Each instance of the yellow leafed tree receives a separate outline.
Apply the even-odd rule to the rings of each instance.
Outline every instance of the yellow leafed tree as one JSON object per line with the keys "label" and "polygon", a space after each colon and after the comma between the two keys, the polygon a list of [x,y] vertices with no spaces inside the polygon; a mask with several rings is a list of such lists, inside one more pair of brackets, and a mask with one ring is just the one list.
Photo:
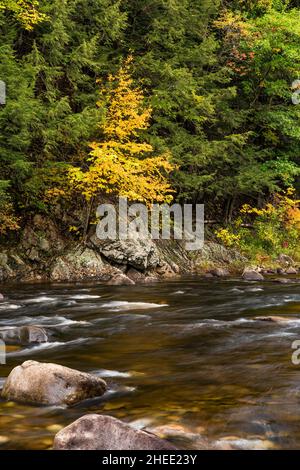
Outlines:
{"label": "yellow leafed tree", "polygon": [[46,15],[39,12],[39,0],[0,0],[0,11],[3,10],[11,11],[26,30],[32,30],[34,26],[47,18]]}
{"label": "yellow leafed tree", "polygon": [[158,156],[153,155],[153,146],[139,139],[140,132],[149,128],[152,109],[144,105],[144,95],[142,90],[134,84],[130,71],[132,60],[131,55],[121,67],[116,75],[109,77],[106,86],[100,86],[100,99],[97,105],[106,108],[106,118],[100,128],[103,141],[90,143],[91,151],[87,160],[89,165],[88,169],[84,170],[78,167],[74,167],[69,170],[69,177],[72,188],[81,192],[88,201],[100,193],[119,195],[133,201],[145,202],[149,205],[154,202],[167,202],[172,200],[172,190],[167,176],[174,168],[170,161],[170,154],[165,154]]}

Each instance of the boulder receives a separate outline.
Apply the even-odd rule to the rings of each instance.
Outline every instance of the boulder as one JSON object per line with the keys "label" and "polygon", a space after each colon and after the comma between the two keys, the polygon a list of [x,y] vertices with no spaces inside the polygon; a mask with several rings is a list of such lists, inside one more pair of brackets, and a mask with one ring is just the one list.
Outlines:
{"label": "boulder", "polygon": [[124,274],[117,274],[111,278],[108,282],[107,284],[110,285],[120,286],[125,285],[135,285],[135,282],[127,276]]}
{"label": "boulder", "polygon": [[57,364],[47,363],[41,363],[34,361],[27,361],[13,369],[4,384],[2,392],[2,398],[12,401],[43,405],[66,405],[70,406],[89,398],[97,397],[103,395],[107,389],[106,383],[102,379],[87,373],[80,372]]}
{"label": "boulder", "polygon": [[36,344],[48,342],[48,336],[46,331],[44,328],[36,326],[25,326],[21,327],[11,328],[6,328],[0,329],[0,337],[6,344],[19,345],[23,345]]}
{"label": "boulder", "polygon": [[57,433],[54,442],[53,450],[177,450],[174,446],[168,442],[161,439],[152,434],[139,430],[135,429],[113,417],[94,414],[90,414],[82,417]]}
{"label": "boulder", "polygon": [[143,271],[157,267],[159,265],[160,259],[156,246],[151,239],[145,239],[141,238],[124,240],[100,240],[95,233],[90,238],[90,242],[95,250],[96,248],[100,253],[103,256],[110,262],[121,265],[125,265]]}
{"label": "boulder", "polygon": [[242,276],[243,279],[249,281],[263,281],[264,279],[263,275],[255,270],[254,269],[246,268],[243,273]]}
{"label": "boulder", "polygon": [[228,277],[230,274],[228,270],[223,268],[215,268],[210,271],[210,272],[213,276],[218,277]]}
{"label": "boulder", "polygon": [[291,266],[285,270],[285,274],[290,275],[294,275],[298,274],[298,273],[297,269]]}

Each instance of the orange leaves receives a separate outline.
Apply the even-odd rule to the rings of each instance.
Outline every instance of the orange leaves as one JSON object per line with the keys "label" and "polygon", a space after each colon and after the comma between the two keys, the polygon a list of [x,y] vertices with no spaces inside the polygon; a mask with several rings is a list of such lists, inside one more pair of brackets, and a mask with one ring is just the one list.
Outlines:
{"label": "orange leaves", "polygon": [[152,112],[152,108],[144,106],[144,95],[141,89],[135,86],[130,71],[133,58],[130,56],[115,76],[109,76],[107,84],[99,89],[101,98],[96,105],[101,106],[106,105],[106,118],[104,124],[100,126],[104,140],[90,144],[91,152],[87,159],[90,165],[86,172],[76,166],[69,170],[69,179],[72,187],[82,193],[87,200],[102,192],[109,194],[116,194],[132,200],[150,204],[154,202],[169,202],[172,198],[172,189],[168,181],[167,176],[174,168],[170,161],[170,155],[150,156],[153,152],[153,147],[146,142],[140,141],[139,132],[148,128]]}

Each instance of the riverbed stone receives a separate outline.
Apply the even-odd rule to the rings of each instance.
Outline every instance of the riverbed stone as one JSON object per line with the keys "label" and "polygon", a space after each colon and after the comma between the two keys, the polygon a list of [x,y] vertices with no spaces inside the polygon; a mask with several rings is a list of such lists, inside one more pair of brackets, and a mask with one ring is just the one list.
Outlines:
{"label": "riverbed stone", "polygon": [[273,280],[275,281],[273,282],[276,282],[282,284],[288,284],[292,281],[290,279],[284,278],[277,278]]}
{"label": "riverbed stone", "polygon": [[135,283],[134,281],[124,274],[120,273],[113,276],[107,283],[109,285],[121,286],[124,285],[134,285]]}
{"label": "riverbed stone", "polygon": [[296,275],[298,273],[297,269],[291,266],[285,270],[285,273],[288,275]]}
{"label": "riverbed stone", "polygon": [[224,277],[228,277],[230,274],[228,270],[224,268],[217,267],[217,268],[212,269],[210,272],[213,276],[221,278]]}
{"label": "riverbed stone", "polygon": [[298,318],[287,317],[275,316],[259,316],[254,318],[255,320],[267,322],[276,323],[286,323],[293,322],[296,320],[298,320]]}
{"label": "riverbed stone", "polygon": [[117,419],[110,416],[99,415],[95,414],[90,414],[82,417],[56,434],[54,442],[54,450],[145,450],[177,450],[172,444],[145,431],[137,430]]}
{"label": "riverbed stone", "polygon": [[46,331],[44,328],[37,326],[22,326],[24,327],[8,328],[0,328],[0,337],[6,344],[17,345],[23,345],[36,344],[48,342],[48,336]]}
{"label": "riverbed stone", "polygon": [[262,281],[264,280],[264,276],[260,273],[255,270],[250,268],[246,268],[243,272],[242,277],[244,280],[251,281]]}
{"label": "riverbed stone", "polygon": [[14,368],[11,372],[3,386],[2,394],[2,398],[11,401],[43,405],[64,405],[71,406],[86,399],[100,396],[104,394],[107,389],[107,385],[101,378],[56,364],[52,363],[42,363],[34,361],[26,361],[21,365]]}

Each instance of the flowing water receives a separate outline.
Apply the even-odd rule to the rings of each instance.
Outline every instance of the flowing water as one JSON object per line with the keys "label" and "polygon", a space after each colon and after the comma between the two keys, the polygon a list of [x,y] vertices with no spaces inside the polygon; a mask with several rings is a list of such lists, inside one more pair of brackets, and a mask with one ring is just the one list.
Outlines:
{"label": "flowing water", "polygon": [[[293,448],[300,449],[300,367],[292,363],[292,342],[300,338],[300,284],[278,284],[271,281],[252,283],[232,279],[222,281],[187,278],[181,280],[129,287],[114,287],[97,284],[15,285],[1,286],[7,300],[0,304],[0,326],[42,325],[50,331],[49,343],[31,347],[8,347],[7,365],[0,365],[0,388],[12,368],[29,359],[57,363],[104,377],[111,389],[104,397],[84,402],[72,408],[56,407],[36,407],[0,401],[0,449],[49,449],[58,430],[86,413],[110,414],[140,428],[170,428],[175,443],[183,448],[198,448],[203,441],[209,446],[230,444],[235,448]],[[296,320],[278,324],[256,320],[255,316],[286,315]]]}

